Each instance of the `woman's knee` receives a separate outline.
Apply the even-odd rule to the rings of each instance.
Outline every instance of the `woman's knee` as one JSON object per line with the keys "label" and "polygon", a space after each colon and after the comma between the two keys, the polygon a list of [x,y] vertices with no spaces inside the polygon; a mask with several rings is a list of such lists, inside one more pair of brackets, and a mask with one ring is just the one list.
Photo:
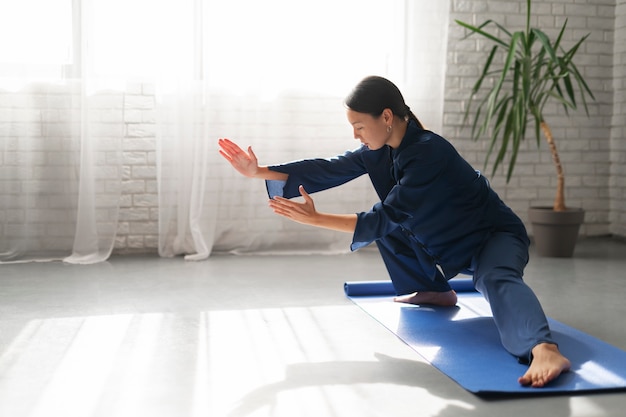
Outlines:
{"label": "woman's knee", "polygon": [[474,282],[476,289],[483,293],[487,292],[491,292],[504,285],[514,283],[522,282],[523,271],[528,261],[528,246],[514,235],[507,233],[494,233],[473,261],[474,278]]}
{"label": "woman's knee", "polygon": [[496,291],[500,288],[509,284],[515,284],[523,282],[521,274],[516,269],[501,266],[490,269],[487,271],[481,271],[479,268],[474,274],[473,279],[475,287],[479,292],[483,293]]}

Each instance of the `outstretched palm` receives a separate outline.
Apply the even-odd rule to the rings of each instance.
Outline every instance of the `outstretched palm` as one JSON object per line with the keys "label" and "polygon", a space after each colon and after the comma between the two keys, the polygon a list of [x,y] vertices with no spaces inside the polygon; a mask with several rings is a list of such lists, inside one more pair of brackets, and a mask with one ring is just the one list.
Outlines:
{"label": "outstretched palm", "polygon": [[269,201],[269,205],[275,213],[298,223],[311,225],[314,224],[317,213],[313,199],[311,198],[302,185],[300,185],[299,190],[305,202],[299,202],[280,197],[275,197]]}
{"label": "outstretched palm", "polygon": [[238,145],[228,139],[219,139],[218,143],[221,149],[219,151],[222,156],[241,174],[247,177],[254,177],[258,170],[258,160],[251,147],[248,147],[247,152],[243,151]]}

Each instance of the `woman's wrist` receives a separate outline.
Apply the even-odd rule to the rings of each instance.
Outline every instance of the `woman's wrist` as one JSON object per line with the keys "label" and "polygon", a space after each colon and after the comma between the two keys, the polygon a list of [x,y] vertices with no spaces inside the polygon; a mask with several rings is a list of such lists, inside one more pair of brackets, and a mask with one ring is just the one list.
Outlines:
{"label": "woman's wrist", "polygon": [[266,166],[258,166],[256,173],[252,175],[254,178],[258,178],[266,180],[287,180],[288,174],[283,173],[271,170]]}
{"label": "woman's wrist", "polygon": [[310,225],[327,229],[343,232],[354,233],[356,227],[357,219],[356,214],[339,214],[323,213],[317,212],[315,216],[311,220]]}

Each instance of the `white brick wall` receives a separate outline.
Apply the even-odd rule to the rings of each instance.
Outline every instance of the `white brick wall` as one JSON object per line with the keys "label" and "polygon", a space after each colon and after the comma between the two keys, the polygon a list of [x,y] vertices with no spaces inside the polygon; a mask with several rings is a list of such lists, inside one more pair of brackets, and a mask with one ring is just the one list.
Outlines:
{"label": "white brick wall", "polygon": [[[122,93],[102,92],[83,99],[80,85],[70,83],[66,85],[35,84],[16,92],[0,91],[0,136],[4,145],[0,159],[0,224],[2,236],[8,237],[7,241],[21,240],[24,249],[30,252],[52,247],[67,255],[73,244],[76,225],[77,195],[79,172],[77,168],[81,153],[80,130],[85,129],[93,140],[93,172],[95,181],[98,227],[112,231],[114,227],[115,210],[110,207],[117,207],[120,184],[120,153],[122,129],[123,97]],[[92,109],[90,123],[80,123],[82,106]]]}
{"label": "white brick wall", "polygon": [[122,154],[124,168],[122,182],[122,195],[120,207],[118,228],[115,246],[115,251],[120,252],[141,251],[156,251],[158,243],[158,203],[156,173],[156,153],[155,102],[154,90],[151,85],[137,84],[128,87],[124,99],[124,108],[125,136],[123,141]]}
{"label": "white brick wall", "polygon": [[614,103],[611,138],[611,163],[610,167],[611,177],[610,183],[611,205],[611,233],[624,237],[626,233],[626,0],[617,0],[615,12],[615,29],[613,62],[614,66],[613,80],[614,96]]}
{"label": "white brick wall", "polygon": [[[587,33],[591,34],[578,53],[576,63],[597,99],[589,105],[589,119],[582,108],[566,117],[561,107],[548,109],[547,121],[551,126],[564,166],[566,178],[566,205],[582,207],[586,210],[586,222],[581,231],[582,235],[602,235],[624,229],[623,211],[617,215],[617,205],[623,207],[624,186],[618,186],[619,178],[611,177],[618,168],[609,164],[620,139],[615,138],[617,127],[611,127],[621,121],[623,134],[624,112],[613,114],[613,50],[615,2],[610,0],[535,0],[532,8],[533,26],[540,26],[549,35],[554,36],[568,16],[568,29],[564,41],[566,47]],[[526,0],[479,0],[475,1],[453,0],[451,10],[448,67],[444,113],[444,135],[450,139],[467,159],[479,169],[483,168],[486,143],[471,141],[468,127],[463,127],[462,120],[467,97],[486,57],[485,47],[489,45],[475,37],[463,40],[464,30],[456,24],[455,19],[477,24],[491,18],[515,30],[524,29]],[[538,152],[533,135],[529,136],[519,157],[513,179],[506,185],[503,169],[491,180],[493,186],[505,201],[526,221],[528,206],[533,205],[552,205],[556,181],[548,149],[543,141]],[[611,191],[614,198],[621,193],[622,201],[611,204]],[[611,223],[622,215],[621,226]],[[491,167],[485,173],[491,177]]]}
{"label": "white brick wall", "polygon": [[[578,57],[578,66],[586,77],[598,100],[590,105],[590,118],[580,111],[567,118],[561,109],[551,109],[549,120],[565,165],[568,205],[585,207],[587,218],[581,233],[585,235],[626,234],[626,3],[622,0],[534,0],[534,22],[552,34],[562,23],[565,15],[570,17],[567,42],[591,32]],[[319,103],[319,112],[302,111],[302,101],[288,98],[266,106],[264,112],[258,108],[248,109],[249,123],[243,123],[236,110],[247,110],[239,103],[212,103],[212,138],[230,136],[245,146],[252,144],[263,164],[310,156],[295,153],[294,141],[298,138],[316,138],[316,155],[329,156],[356,145],[351,136],[338,98]],[[122,198],[115,251],[119,253],[138,251],[157,251],[157,213],[155,99],[153,86],[137,84],[129,87],[122,99],[124,116]],[[246,250],[238,247],[248,233],[264,235],[265,243],[257,249],[294,249],[294,242],[314,242],[321,247],[339,236],[346,240],[337,249],[345,250],[350,236],[318,230],[282,220],[271,214],[265,204],[266,198],[263,183],[241,178],[216,155],[211,165],[213,197],[219,201],[218,229],[216,250]],[[451,0],[443,128],[442,132],[476,168],[483,168],[485,143],[472,142],[462,120],[467,93],[476,79],[484,54],[475,40],[461,40],[464,33],[453,19],[479,23],[490,17],[510,25],[522,26],[525,0]],[[44,137],[53,145],[49,149],[61,149],[68,127],[54,121],[63,118],[69,107],[66,98],[59,94],[47,97],[46,112],[25,98],[20,112],[13,113],[11,122],[0,119],[0,133],[16,137],[11,146],[25,152],[5,153],[5,160],[0,160],[0,181],[10,181],[22,174],[19,158],[46,159],[51,177],[62,168],[66,156],[61,152],[28,152],[29,141]],[[508,204],[525,220],[528,206],[538,204],[552,204],[554,179],[550,157],[544,144],[538,152],[531,137],[519,159],[514,178],[506,185],[502,175],[490,178],[493,186]],[[375,198],[366,179],[346,187],[316,197],[318,208],[330,211],[357,211],[370,206]],[[31,187],[57,187],[61,184],[52,180],[46,184],[13,183],[14,196]],[[118,105],[107,101],[121,98],[103,98],[101,118],[105,123]],[[290,123],[276,124],[271,112],[280,112],[282,120],[289,113]],[[19,216],[19,213],[8,211],[0,216]],[[279,242],[279,237],[290,237],[285,244]],[[41,117],[46,123],[31,123]],[[57,204],[50,195],[47,204]]]}

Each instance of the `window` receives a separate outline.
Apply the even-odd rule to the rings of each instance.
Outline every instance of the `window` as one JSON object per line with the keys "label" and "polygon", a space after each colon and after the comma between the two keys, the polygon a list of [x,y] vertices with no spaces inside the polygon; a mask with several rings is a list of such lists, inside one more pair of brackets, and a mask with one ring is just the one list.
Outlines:
{"label": "window", "polygon": [[280,90],[303,89],[318,93],[345,93],[346,85],[352,85],[358,77],[373,74],[389,74],[401,67],[404,32],[404,1],[352,0],[318,0],[311,2],[284,0],[235,0],[225,1],[191,0],[22,0],[14,2],[4,1],[0,7],[0,40],[4,53],[0,60],[0,76],[28,78],[59,78],[79,74],[95,78],[138,79],[204,79],[209,87],[218,91],[248,93],[260,93]]}
{"label": "window", "polygon": [[206,22],[207,58],[206,63],[211,84],[216,88],[224,87],[241,92],[250,91],[305,88],[317,93],[346,93],[346,86],[353,85],[358,78],[372,74],[388,74],[399,66],[404,29],[403,9],[404,1],[350,0],[320,0],[305,2],[285,0],[263,1],[225,1],[213,3],[208,10]]}
{"label": "window", "polygon": [[0,78],[5,78],[5,85],[9,79],[26,78],[34,80],[47,79],[58,79],[68,70],[68,66],[72,65],[74,57],[73,38],[72,0],[22,0],[18,1],[0,1],[0,49],[2,53],[0,57]]}

